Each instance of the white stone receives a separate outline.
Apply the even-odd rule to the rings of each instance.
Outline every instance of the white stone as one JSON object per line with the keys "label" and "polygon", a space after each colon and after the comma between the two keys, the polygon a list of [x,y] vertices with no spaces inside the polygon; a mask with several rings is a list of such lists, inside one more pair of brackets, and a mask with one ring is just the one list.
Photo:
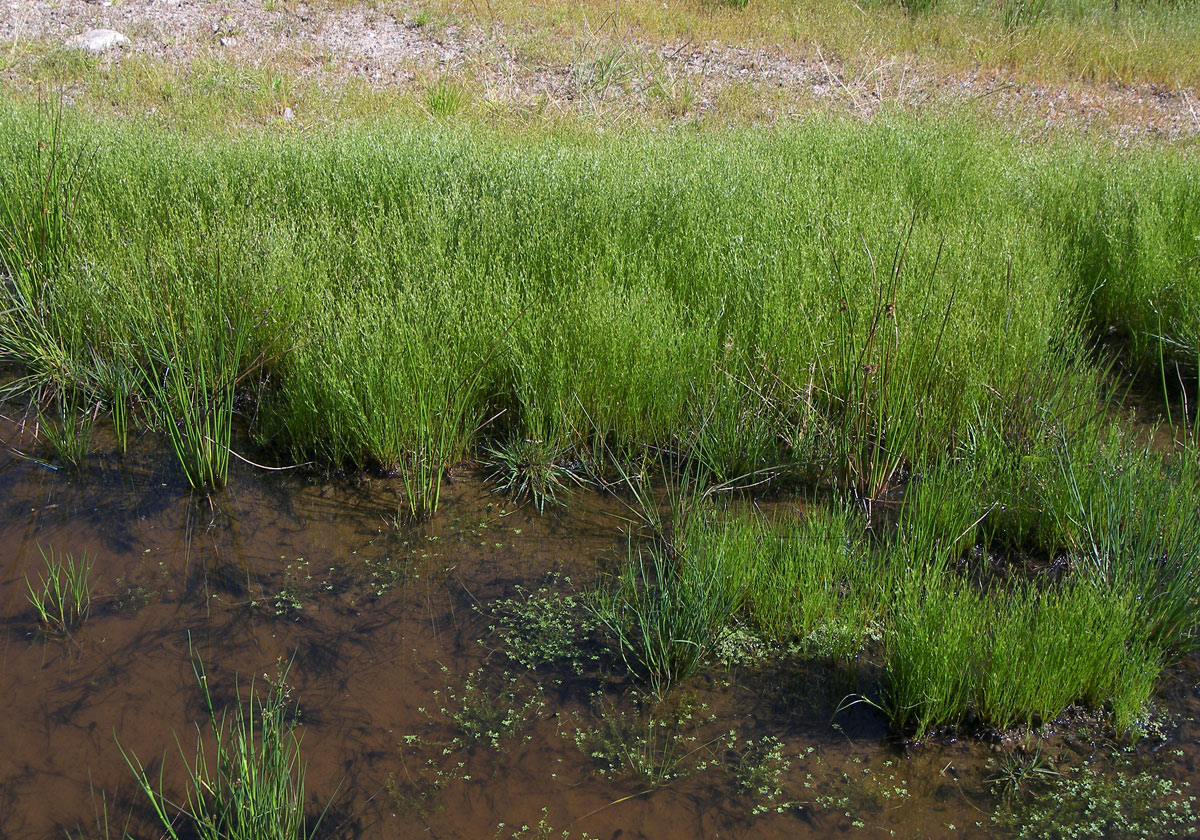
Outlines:
{"label": "white stone", "polygon": [[67,41],[67,46],[83,49],[94,54],[99,54],[118,47],[126,47],[130,45],[129,39],[124,35],[114,30],[106,29],[92,29]]}

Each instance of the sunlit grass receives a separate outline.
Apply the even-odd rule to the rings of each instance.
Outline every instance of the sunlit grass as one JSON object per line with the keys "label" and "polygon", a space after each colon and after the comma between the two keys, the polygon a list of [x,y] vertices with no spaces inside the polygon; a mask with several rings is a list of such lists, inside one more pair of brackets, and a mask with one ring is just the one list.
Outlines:
{"label": "sunlit grass", "polygon": [[[1009,396],[1049,403],[1062,378],[1030,379],[1029,371],[1079,366],[1089,333],[1076,327],[1110,321],[1093,291],[1102,276],[1135,287],[1120,318],[1140,338],[1129,347],[1134,359],[1193,370],[1196,355],[1150,319],[1159,303],[1146,291],[1160,286],[1191,307],[1194,268],[1183,247],[1170,265],[1130,257],[1085,272],[1074,244],[1087,218],[1063,220],[1076,195],[1092,195],[1094,174],[1146,207],[1194,181],[1185,154],[1163,150],[1119,157],[1074,145],[1025,151],[1006,138],[954,122],[934,131],[902,119],[870,126],[824,119],[758,134],[658,138],[638,133],[611,139],[530,134],[520,148],[480,129],[357,129],[261,144],[247,138],[196,143],[152,130],[106,134],[97,124],[86,178],[53,203],[70,222],[69,261],[17,275],[0,331],[0,349],[37,381],[77,387],[127,427],[132,406],[177,445],[188,481],[202,488],[223,483],[235,392],[254,387],[251,432],[290,461],[379,466],[404,478],[404,511],[419,516],[436,509],[443,472],[477,445],[507,436],[552,441],[558,451],[651,445],[700,462],[716,480],[776,476],[828,481],[870,506],[899,485],[911,464],[953,450],[975,419],[995,414]],[[37,127],[19,107],[6,122],[6,197],[14,219],[38,206]],[[1200,216],[1135,215],[1154,236],[1127,243],[1131,255],[1200,236]],[[100,187],[116,178],[130,187],[117,193]],[[642,150],[635,167],[625,153],[630,143]]]}
{"label": "sunlit grass", "polygon": [[166,790],[162,771],[156,781],[136,755],[119,748],[167,838],[198,837],[204,840],[300,840],[314,837],[322,819],[308,820],[305,814],[305,762],[301,759],[295,707],[286,684],[286,666],[269,685],[266,697],[259,697],[251,684],[249,701],[244,705],[238,699],[232,718],[215,709],[203,664],[196,658],[193,666],[209,722],[210,736],[198,733],[194,757],[190,761],[179,744],[179,753],[185,764],[185,789],[181,797]]}
{"label": "sunlit grass", "polygon": [[46,632],[60,635],[67,634],[81,626],[90,614],[92,589],[90,578],[94,560],[83,554],[76,558],[70,554],[56,556],[52,548],[48,553],[39,548],[44,564],[44,570],[37,575],[38,583],[33,583],[26,575],[27,597],[37,614],[40,622]]}
{"label": "sunlit grass", "polygon": [[[0,127],[4,286],[0,354],[19,365],[24,392],[78,393],[82,404],[109,409],[119,429],[134,424],[163,432],[191,486],[211,491],[226,481],[235,413],[265,453],[320,469],[375,469],[395,475],[399,524],[436,513],[449,468],[490,450],[499,482],[545,503],[556,499],[569,458],[626,503],[630,548],[592,605],[628,670],[661,693],[700,670],[735,621],[784,650],[845,661],[867,649],[881,658],[885,686],[876,700],[900,730],[920,735],[975,717],[997,728],[1046,722],[1074,703],[1105,712],[1120,730],[1134,727],[1164,664],[1196,647],[1197,452],[1182,447],[1167,456],[1140,446],[1106,413],[1118,369],[1097,357],[1096,337],[1114,328],[1127,334],[1122,360],[1183,381],[1174,392],[1196,400],[1190,377],[1200,366],[1188,329],[1200,296],[1192,250],[1200,224],[1188,201],[1198,184],[1190,152],[1161,148],[1118,153],[1076,141],[1030,146],[969,121],[813,119],[759,131],[594,134],[490,130],[450,114],[294,136],[191,139],[157,129],[71,116],[53,129],[31,109],[9,103]],[[826,507],[789,524],[739,520],[715,508],[735,490],[804,490]],[[1062,573],[991,578],[978,572],[995,547]]]}

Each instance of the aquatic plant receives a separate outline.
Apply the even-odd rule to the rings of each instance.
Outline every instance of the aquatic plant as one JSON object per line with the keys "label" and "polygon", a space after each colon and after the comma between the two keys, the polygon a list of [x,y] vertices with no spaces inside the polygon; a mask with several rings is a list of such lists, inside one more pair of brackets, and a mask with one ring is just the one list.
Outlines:
{"label": "aquatic plant", "polygon": [[544,513],[545,507],[563,505],[571,484],[581,486],[585,482],[575,472],[561,463],[566,450],[542,440],[522,437],[485,447],[481,461],[490,471],[488,478],[496,484],[497,491],[509,494],[517,501],[530,500],[539,513]]}
{"label": "aquatic plant", "polygon": [[177,738],[177,747],[185,765],[185,799],[172,799],[165,790],[162,770],[155,782],[137,756],[117,745],[161,825],[164,835],[175,840],[195,836],[206,840],[304,840],[315,837],[325,811],[313,822],[305,818],[305,765],[301,758],[295,706],[286,683],[289,666],[282,664],[265,697],[259,697],[251,683],[248,703],[237,702],[232,718],[215,709],[202,661],[193,656],[193,670],[209,720],[209,737],[198,731],[194,758],[189,762]]}
{"label": "aquatic plant", "polygon": [[611,580],[597,588],[589,603],[596,620],[613,640],[625,664],[660,696],[673,684],[688,678],[718,643],[745,596],[745,583],[740,569],[725,562],[723,554],[671,555],[661,547],[635,548],[631,543],[621,569]]}
{"label": "aquatic plant", "polygon": [[570,579],[554,576],[549,583],[531,591],[520,585],[516,585],[514,596],[496,601],[489,608],[494,621],[488,631],[496,633],[504,644],[504,653],[511,660],[531,670],[552,663],[566,665],[578,674],[582,672],[586,661],[594,659],[596,654],[585,651],[588,637],[597,627],[582,597],[562,591],[561,586],[570,585]]}
{"label": "aquatic plant", "polygon": [[[114,827],[118,824],[115,819],[110,820],[108,797],[106,793],[101,792],[98,800],[89,774],[89,786],[91,793],[93,813],[92,826],[87,830],[80,824],[75,832],[65,831],[68,840],[112,840]],[[120,840],[127,840],[131,835],[129,830],[133,816],[131,812],[126,817],[116,836]]]}
{"label": "aquatic plant", "polygon": [[1155,838],[1188,836],[1200,829],[1200,814],[1197,810],[1195,795],[1188,791],[1187,786],[1155,773],[1119,767],[1110,771],[1087,764],[1032,780],[1037,796],[1008,798],[993,818],[994,823],[1010,831],[1021,840],[1080,840],[1090,838],[1109,840],[1151,840]]}
{"label": "aquatic plant", "polygon": [[794,804],[785,799],[783,787],[792,763],[792,757],[784,753],[785,744],[779,737],[770,734],[740,740],[732,730],[725,740],[725,754],[721,760],[721,766],[734,782],[740,794],[750,797],[754,802],[751,813],[758,814],[774,811],[782,813]]}
{"label": "aquatic plant", "polygon": [[479,668],[466,675],[460,687],[450,686],[434,692],[440,706],[438,711],[454,730],[453,744],[458,748],[481,744],[500,750],[503,741],[520,737],[545,705],[541,695],[535,691],[526,696],[518,678],[505,672],[494,672]]}
{"label": "aquatic plant", "polygon": [[[492,840],[537,840],[570,840],[572,834],[567,828],[560,831],[555,829],[548,819],[548,808],[543,807],[539,818],[536,824],[531,825],[527,823],[517,827],[508,826],[504,823],[499,823],[495,834]],[[595,840],[587,832],[580,834],[580,840]],[[502,837],[508,828],[514,828],[506,837]]]}
{"label": "aquatic plant", "polygon": [[984,780],[991,784],[993,794],[998,796],[1005,802],[1025,796],[1035,784],[1048,782],[1060,774],[1053,767],[1053,762],[1043,754],[1040,744],[1032,750],[1022,748],[1008,753],[998,761],[989,760],[989,766],[993,766],[997,769]]}
{"label": "aquatic plant", "polygon": [[632,709],[621,709],[598,698],[594,703],[590,719],[578,727],[574,734],[575,744],[583,754],[590,757],[597,773],[611,778],[630,777],[647,790],[653,790],[716,764],[713,747],[721,738],[700,739],[701,725],[711,720],[704,707],[685,697],[667,701],[635,700]]}
{"label": "aquatic plant", "polygon": [[84,553],[77,559],[70,554],[56,556],[53,549],[48,551],[39,547],[44,566],[43,572],[39,573],[37,586],[26,575],[27,598],[36,611],[42,626],[49,633],[66,634],[79,627],[89,616],[91,604],[91,588],[90,575],[95,561]]}
{"label": "aquatic plant", "polygon": [[61,463],[67,467],[78,468],[83,462],[90,450],[93,425],[97,410],[81,407],[77,389],[71,389],[69,393],[51,397],[49,410],[38,409],[38,435],[50,444]]}

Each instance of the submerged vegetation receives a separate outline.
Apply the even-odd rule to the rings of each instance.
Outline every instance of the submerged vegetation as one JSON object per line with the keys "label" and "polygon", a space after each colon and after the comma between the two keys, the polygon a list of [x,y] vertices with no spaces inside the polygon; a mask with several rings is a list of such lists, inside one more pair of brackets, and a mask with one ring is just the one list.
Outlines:
{"label": "submerged vegetation", "polygon": [[91,608],[92,584],[90,578],[94,560],[83,554],[77,559],[69,553],[58,557],[52,548],[48,553],[44,550],[39,550],[45,565],[36,585],[26,576],[27,597],[34,609],[44,630],[48,633],[65,635],[81,626],[89,615]]}
{"label": "submerged vegetation", "polygon": [[1195,796],[1178,784],[1145,771],[1136,773],[1123,768],[1107,775],[1088,764],[1064,774],[1029,771],[1037,777],[1036,796],[1012,797],[993,821],[1007,828],[1019,839],[1081,840],[1085,838],[1110,838],[1122,840],[1142,840],[1191,834],[1200,828]]}
{"label": "submerged vegetation", "polygon": [[297,712],[286,684],[288,667],[281,667],[265,698],[258,697],[252,684],[245,707],[236,697],[233,717],[217,712],[203,666],[198,659],[194,661],[196,679],[208,717],[211,745],[198,730],[195,758],[189,762],[180,743],[179,752],[185,763],[185,797],[173,797],[165,788],[162,774],[156,781],[136,755],[120,750],[159,821],[164,838],[197,837],[203,840],[305,840],[315,836],[321,817],[311,826],[305,815],[305,765],[300,756],[300,737],[295,733]]}

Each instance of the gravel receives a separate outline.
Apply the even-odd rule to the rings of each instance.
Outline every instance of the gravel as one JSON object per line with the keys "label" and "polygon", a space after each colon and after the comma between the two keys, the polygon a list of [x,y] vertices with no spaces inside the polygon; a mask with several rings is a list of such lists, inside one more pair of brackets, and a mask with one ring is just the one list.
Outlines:
{"label": "gravel", "polygon": [[[882,107],[923,109],[965,105],[1049,131],[1065,126],[1098,129],[1120,142],[1145,137],[1192,139],[1200,134],[1196,92],[1149,85],[1037,85],[992,72],[947,72],[900,58],[882,58],[874,70],[852,75],[820,54],[798,56],[789,52],[716,43],[663,44],[608,41],[568,63],[542,63],[524,54],[498,24],[422,25],[405,6],[387,2],[322,7],[258,0],[122,0],[115,4],[77,0],[6,0],[0,24],[0,48],[13,53],[22,42],[59,46],[91,29],[111,29],[129,36],[131,43],[115,53],[116,62],[127,53],[178,64],[215,58],[258,67],[278,66],[331,83],[357,77],[378,89],[419,89],[438,76],[451,73],[495,102],[554,103],[564,108],[645,107],[665,90],[681,99],[681,113],[692,115],[710,110],[723,91],[742,85],[761,99],[766,119],[830,105],[868,119]],[[617,65],[600,76],[594,58],[617,55]],[[3,74],[12,84],[21,84],[20,64],[13,61]]]}

